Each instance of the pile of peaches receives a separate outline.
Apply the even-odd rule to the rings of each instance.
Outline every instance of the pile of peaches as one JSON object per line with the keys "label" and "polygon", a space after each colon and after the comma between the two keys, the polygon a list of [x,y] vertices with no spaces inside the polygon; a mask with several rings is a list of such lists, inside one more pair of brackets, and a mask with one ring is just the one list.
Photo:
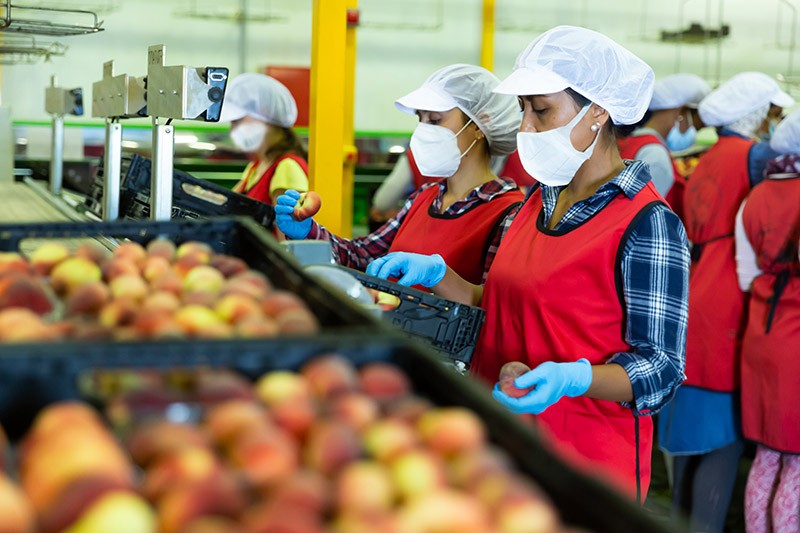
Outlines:
{"label": "pile of peaches", "polygon": [[265,374],[245,392],[239,391],[205,409],[196,421],[137,420],[124,438],[117,439],[94,410],[79,402],[55,403],[41,412],[18,447],[19,485],[0,475],[0,514],[3,532],[138,533],[539,533],[567,532],[553,507],[530,480],[519,475],[506,453],[488,443],[484,423],[470,410],[458,407],[437,407],[412,392],[407,376],[394,365],[374,361],[358,369],[338,355],[326,355],[310,360],[299,372],[276,371]]}
{"label": "pile of peaches", "polygon": [[0,253],[0,342],[54,341],[65,338],[91,340],[125,340],[193,337],[210,338],[247,337],[269,337],[281,334],[309,334],[318,331],[319,323],[304,302],[294,293],[275,289],[264,275],[251,269],[239,258],[214,252],[206,243],[187,242],[177,246],[169,240],[157,239],[149,242],[146,247],[131,241],[124,242],[111,253],[93,241],[82,243],[73,251],[60,241],[49,241],[39,245],[27,257],[15,252]]}

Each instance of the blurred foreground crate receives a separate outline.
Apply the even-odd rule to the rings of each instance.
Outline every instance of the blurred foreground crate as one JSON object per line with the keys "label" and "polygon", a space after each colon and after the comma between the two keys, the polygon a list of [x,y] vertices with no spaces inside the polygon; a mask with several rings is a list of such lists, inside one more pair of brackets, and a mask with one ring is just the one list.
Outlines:
{"label": "blurred foreground crate", "polygon": [[153,343],[146,347],[139,343],[85,343],[58,347],[50,345],[26,345],[23,350],[11,345],[0,345],[0,404],[7,413],[10,409],[31,418],[42,404],[76,396],[75,378],[82,370],[104,368],[151,368],[222,367],[234,369],[254,379],[270,370],[299,368],[313,357],[324,354],[337,353],[354,362],[357,366],[376,361],[390,362],[399,366],[409,377],[415,392],[442,406],[459,406],[471,409],[484,421],[491,440],[509,454],[519,471],[530,477],[549,495],[566,523],[600,533],[638,532],[659,533],[669,530],[653,521],[637,507],[601,483],[577,473],[566,466],[544,447],[534,431],[491,399],[488,391],[469,379],[447,369],[430,353],[389,335],[379,339],[356,334],[327,334],[302,339],[279,338],[262,341],[207,341],[198,345],[176,341]]}

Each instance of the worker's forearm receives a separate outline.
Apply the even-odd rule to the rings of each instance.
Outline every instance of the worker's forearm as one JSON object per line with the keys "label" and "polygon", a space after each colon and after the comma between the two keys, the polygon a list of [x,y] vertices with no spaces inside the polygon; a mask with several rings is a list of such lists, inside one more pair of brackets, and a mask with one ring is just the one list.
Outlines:
{"label": "worker's forearm", "polygon": [[472,284],[462,278],[454,271],[449,266],[444,278],[436,285],[432,289],[434,293],[443,298],[462,303],[475,306],[480,305],[483,290],[482,286]]}
{"label": "worker's forearm", "polygon": [[624,368],[618,364],[611,364],[593,365],[592,383],[584,396],[592,398],[617,402],[633,402],[633,392],[631,383],[628,375]]}

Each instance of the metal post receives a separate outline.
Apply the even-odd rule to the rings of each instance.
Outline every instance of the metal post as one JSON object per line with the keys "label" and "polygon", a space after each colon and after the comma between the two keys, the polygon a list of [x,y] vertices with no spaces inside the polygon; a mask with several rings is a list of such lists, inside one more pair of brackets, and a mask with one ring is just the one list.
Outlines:
{"label": "metal post", "polygon": [[113,119],[106,119],[105,142],[104,169],[103,207],[102,210],[103,220],[108,221],[118,220],[119,214],[121,159],[122,125],[118,122],[114,122]]}
{"label": "metal post", "polygon": [[171,220],[173,184],[174,128],[168,124],[159,126],[157,117],[153,117],[153,155],[151,179],[151,197],[150,202],[151,206],[150,218],[153,220],[166,221]]}
{"label": "metal post", "polygon": [[52,130],[51,162],[50,167],[50,192],[55,195],[60,195],[62,190],[63,176],[64,131],[64,117],[60,114],[53,115]]}

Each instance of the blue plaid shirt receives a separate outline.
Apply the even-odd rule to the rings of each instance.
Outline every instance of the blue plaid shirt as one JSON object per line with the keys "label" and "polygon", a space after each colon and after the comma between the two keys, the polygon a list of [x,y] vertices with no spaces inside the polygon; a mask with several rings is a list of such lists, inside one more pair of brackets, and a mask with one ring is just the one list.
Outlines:
{"label": "blue plaid shirt", "polygon": [[[653,414],[663,407],[673,396],[684,377],[687,324],[688,320],[689,246],[684,227],[679,218],[665,205],[659,205],[649,210],[632,231],[624,249],[621,264],[627,323],[626,342],[633,347],[633,351],[614,354],[608,362],[621,365],[626,371],[632,384],[635,405],[623,404],[641,414]],[[649,168],[642,161],[626,161],[626,166],[616,177],[602,185],[592,196],[573,205],[553,229],[564,230],[580,224],[597,213],[621,192],[630,198],[637,194],[650,180]],[[541,186],[545,220],[549,220],[555,208],[558,196],[564,187]],[[504,219],[498,242],[513,220],[515,213]]]}

